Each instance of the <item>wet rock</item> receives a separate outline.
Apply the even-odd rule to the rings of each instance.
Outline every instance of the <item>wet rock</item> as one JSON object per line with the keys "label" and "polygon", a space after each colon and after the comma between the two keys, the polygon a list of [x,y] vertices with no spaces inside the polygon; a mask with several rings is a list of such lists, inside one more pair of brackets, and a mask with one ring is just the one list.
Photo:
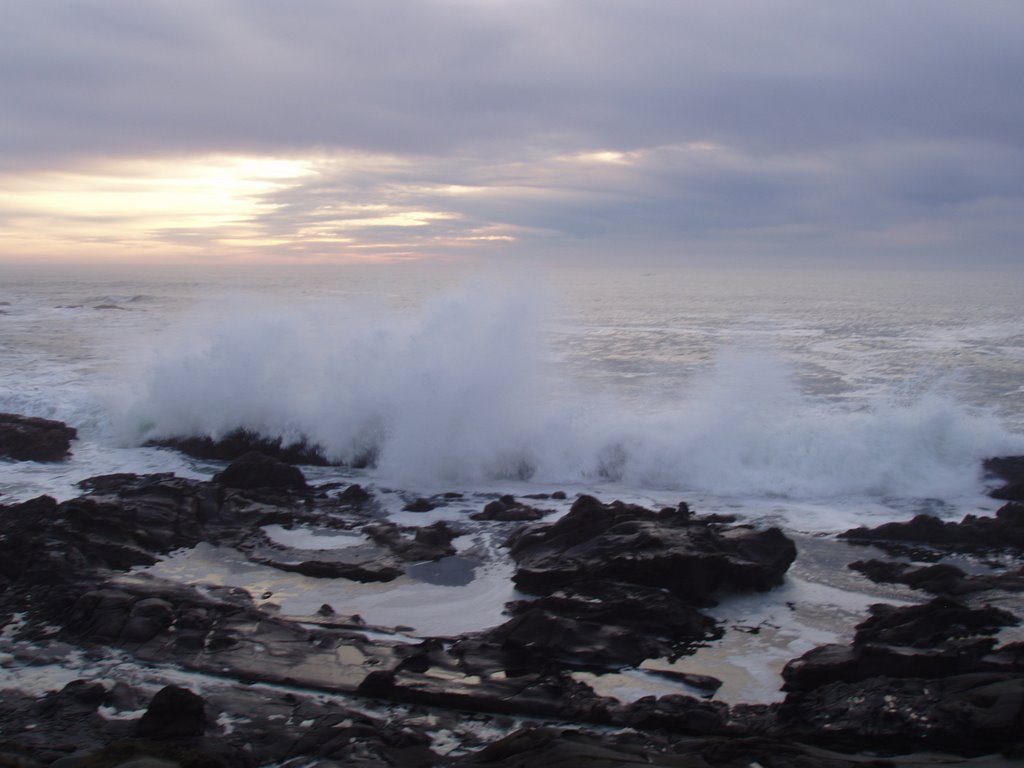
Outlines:
{"label": "wet rock", "polygon": [[899,607],[886,604],[877,604],[870,607],[870,617],[856,627],[855,644],[877,643],[915,648],[934,648],[949,640],[982,635],[987,636],[992,635],[1005,627],[1018,625],[1019,619],[1005,610],[989,607],[973,609],[953,600],[939,597],[925,604]]}
{"label": "wet rock", "polygon": [[887,523],[874,528],[855,528],[840,534],[840,538],[855,543],[872,543],[888,550],[894,543],[896,554],[903,553],[899,545],[912,544],[925,545],[947,551],[983,553],[992,550],[1024,550],[1024,504],[1010,503],[999,509],[994,517],[965,516],[960,522],[947,522],[930,515],[917,515],[909,521]]}
{"label": "wet rock", "polygon": [[869,744],[871,749],[904,753],[920,749],[944,750],[958,754],[983,754],[1010,748],[1020,742],[1024,720],[1024,676],[978,673],[938,679],[876,677],[851,683],[837,682],[807,691],[790,694],[780,709],[777,731],[791,738],[856,753]]}
{"label": "wet rock", "polygon": [[135,494],[140,493],[147,489],[154,489],[175,477],[172,472],[142,475],[131,473],[116,473],[91,477],[78,482],[76,485],[83,490],[96,494]]}
{"label": "wet rock", "polygon": [[77,436],[77,430],[59,421],[33,417],[29,417],[8,413],[0,413],[0,459],[5,458],[20,461],[34,461],[51,462],[65,460],[70,450],[70,444]]}
{"label": "wet rock", "polygon": [[0,697],[0,752],[12,758],[7,762],[0,761],[0,765],[22,766],[49,765],[72,754],[80,754],[100,743],[100,739],[114,739],[131,735],[131,726],[121,721],[109,721],[100,715],[98,708],[109,704],[111,700],[104,686],[99,683],[75,679],[59,690],[41,695],[27,695],[7,686]]}
{"label": "wet rock", "polygon": [[1024,456],[990,458],[983,463],[985,471],[990,475],[1003,480],[1006,484],[993,490],[990,494],[993,498],[1004,500],[1024,501]]}
{"label": "wet rock", "polygon": [[514,617],[506,623],[456,645],[460,652],[471,647],[479,654],[489,647],[496,652],[495,657],[507,673],[516,674],[547,669],[556,664],[566,668],[607,670],[639,665],[646,658],[675,657],[693,648],[694,644],[721,634],[712,619],[663,590],[617,582],[576,583],[536,600],[514,602],[507,607]]}
{"label": "wet rock", "polygon": [[1005,627],[1018,624],[1016,617],[1000,609],[988,607],[973,609],[947,598],[937,598],[925,604],[899,607],[883,604],[871,605],[869,618],[857,626],[853,643],[849,646],[830,645],[818,647],[789,662],[783,670],[784,691],[809,690],[835,682],[855,682],[877,677],[937,679],[1014,665],[1008,658],[1001,663],[990,657],[997,642],[992,636]]}
{"label": "wet rock", "polygon": [[403,510],[405,511],[422,513],[431,511],[437,507],[432,501],[426,498],[420,497],[404,505]]}
{"label": "wet rock", "polygon": [[572,618],[538,607],[532,607],[487,634],[488,640],[497,643],[503,652],[503,665],[511,675],[546,667],[555,662],[565,667],[579,669],[638,666],[644,659],[669,655],[672,651],[671,645],[655,637],[639,635],[620,625],[602,625]]}
{"label": "wet rock", "polygon": [[347,562],[319,560],[309,560],[293,563],[258,557],[255,562],[287,572],[296,573],[314,578],[327,579],[334,579],[338,578],[365,583],[376,582],[391,582],[403,573],[402,569],[387,564],[373,563],[362,564]]}
{"label": "wet rock", "polygon": [[471,519],[481,521],[526,522],[533,522],[541,519],[548,512],[518,502],[511,496],[504,496],[499,499],[489,502],[482,511],[470,515]]}
{"label": "wet rock", "polygon": [[573,730],[535,727],[517,731],[493,743],[459,763],[466,765],[484,765],[496,768],[525,768],[535,766],[563,766],[575,768],[626,768],[634,766],[676,766],[688,768],[696,765],[691,757],[657,753],[645,744],[617,743],[621,740]]}
{"label": "wet rock", "polygon": [[536,525],[520,530],[509,540],[511,554],[519,566],[513,579],[519,588],[534,594],[547,594],[564,586],[581,581],[609,580],[665,589],[677,597],[697,605],[713,605],[721,592],[765,591],[781,583],[785,572],[796,557],[796,546],[776,528],[760,531],[745,527],[726,528],[695,519],[686,511],[668,509],[657,512],[619,502],[606,505],[589,496],[580,496],[567,515],[551,525]]}
{"label": "wet rock", "polygon": [[254,451],[290,464],[329,465],[319,447],[302,442],[286,444],[279,438],[268,438],[249,430],[240,429],[229,433],[220,439],[215,439],[205,436],[183,436],[163,438],[150,441],[150,445],[172,448],[193,457],[206,460],[233,461],[240,458],[247,453]]}
{"label": "wet rock", "polygon": [[143,715],[136,725],[136,735],[143,738],[159,740],[186,740],[202,736],[207,728],[207,718],[203,699],[188,689],[173,685],[168,685],[157,692]]}
{"label": "wet rock", "polygon": [[370,500],[371,496],[360,484],[352,484],[345,489],[342,493],[337,496],[337,499],[340,503],[358,506],[363,504]]}
{"label": "wet rock", "polygon": [[359,694],[379,696],[397,702],[448,709],[557,719],[582,723],[607,724],[611,722],[608,709],[615,701],[599,696],[587,685],[560,670],[550,670],[544,673],[497,679],[453,674],[453,668],[436,670],[447,678],[440,679],[431,672],[423,675],[407,670],[385,674],[372,673],[373,686],[369,678],[359,690]]}
{"label": "wet rock", "polygon": [[647,696],[614,711],[613,718],[616,724],[645,730],[650,729],[666,730],[676,733],[703,734],[708,735],[725,733],[729,717],[729,707],[721,702],[711,702],[684,695],[673,694],[659,697]]}
{"label": "wet rock", "polygon": [[444,521],[438,521],[430,525],[414,529],[413,539],[404,536],[404,530],[394,523],[382,523],[365,526],[362,530],[374,543],[386,548],[399,557],[408,561],[432,561],[455,554],[455,549],[452,542],[460,533]]}
{"label": "wet rock", "polygon": [[956,566],[943,563],[925,566],[917,566],[909,563],[889,561],[869,560],[850,563],[848,567],[862,573],[873,581],[880,583],[899,583],[935,594],[961,594],[969,590],[965,588],[968,582],[967,574]]}
{"label": "wet rock", "polygon": [[709,698],[722,686],[724,681],[712,676],[666,669],[651,668],[644,670],[649,674],[680,682],[689,687],[702,691],[702,697]]}
{"label": "wet rock", "polygon": [[[456,765],[485,765],[494,768],[532,768],[536,766],[562,766],[574,768],[635,768],[642,766],[677,768],[758,768],[763,765],[778,768],[862,768],[866,765],[901,765],[905,763],[836,752],[788,740],[759,737],[733,738],[700,733],[687,737],[673,733],[669,736],[631,731],[599,734],[578,729],[530,726],[516,731],[457,762]],[[967,766],[967,762],[945,756],[935,759],[934,764]],[[927,755],[917,760],[908,760],[906,765],[925,766],[933,762]]]}
{"label": "wet rock", "polygon": [[299,468],[262,453],[251,451],[234,460],[225,470],[214,476],[214,482],[234,488],[250,489],[255,488],[279,488],[301,490],[306,488],[306,479]]}
{"label": "wet rock", "polygon": [[514,602],[508,606],[508,611],[516,615],[538,608],[562,615],[599,624],[618,624],[640,634],[662,637],[674,642],[687,643],[707,640],[721,634],[714,620],[662,589],[612,581],[593,581],[575,584],[534,600]]}

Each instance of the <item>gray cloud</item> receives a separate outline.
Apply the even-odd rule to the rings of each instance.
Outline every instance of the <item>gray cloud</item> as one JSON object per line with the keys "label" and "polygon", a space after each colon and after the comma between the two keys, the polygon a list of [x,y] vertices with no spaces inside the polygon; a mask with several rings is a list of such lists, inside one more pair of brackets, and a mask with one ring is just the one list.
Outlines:
{"label": "gray cloud", "polygon": [[[330,207],[374,204],[396,210],[450,212],[427,226],[373,229],[421,249],[491,231],[514,233],[521,250],[557,243],[582,250],[640,245],[654,251],[695,249],[780,252],[797,248],[846,254],[970,252],[1015,261],[1024,211],[1024,101],[1017,96],[1024,67],[1024,5],[1006,0],[913,0],[840,4],[806,1],[697,3],[654,0],[398,0],[391,2],[192,0],[128,3],[112,0],[0,0],[0,168],[68,167],[100,157],[174,156],[208,152],[315,153],[340,160],[317,176],[267,196],[277,207],[255,225],[282,237],[340,221]],[[574,163],[564,159],[578,152],[629,152],[628,163]],[[354,171],[340,161],[353,153],[383,155],[403,161]],[[444,192],[451,185],[478,187],[479,195]],[[203,241],[193,233],[168,231],[167,237]]]}

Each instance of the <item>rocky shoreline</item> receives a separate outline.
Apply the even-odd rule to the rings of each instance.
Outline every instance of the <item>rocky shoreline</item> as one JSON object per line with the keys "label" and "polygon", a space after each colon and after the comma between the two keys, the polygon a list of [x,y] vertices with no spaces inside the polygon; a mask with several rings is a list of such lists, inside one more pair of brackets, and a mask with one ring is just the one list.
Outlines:
{"label": "rocky shoreline", "polygon": [[[782,672],[785,700],[774,704],[727,704],[713,697],[720,681],[710,674],[660,670],[673,692],[624,700],[602,695],[585,681],[657,659],[675,660],[716,642],[723,629],[707,610],[726,596],[777,589],[798,554],[795,541],[776,528],[760,530],[724,517],[697,514],[685,504],[657,510],[580,495],[556,515],[542,498],[496,497],[463,521],[400,525],[387,518],[373,494],[357,485],[310,486],[298,468],[238,440],[217,455],[232,462],[209,482],[168,475],[107,475],[82,481],[82,496],[62,502],[46,497],[0,507],[0,654],[7,678],[0,703],[0,765],[115,766],[445,766],[449,765],[686,766],[1008,765],[1024,757],[1024,643],[997,636],[1024,616],[1024,524],[1019,457],[995,460],[988,467],[1008,484],[997,492],[1009,502],[995,516],[950,523],[927,517],[847,532],[836,542],[850,568],[878,582],[905,584],[922,595],[918,603],[874,605],[854,628],[851,643],[822,645],[790,661]],[[388,585],[428,563],[453,563],[461,556],[456,542],[471,532],[497,542],[512,564],[511,578],[521,596],[507,605],[503,622],[480,630],[441,636],[413,636],[401,627],[377,626],[327,603],[303,616],[284,613],[274,597],[224,585],[170,579],[151,569],[170,554],[207,544],[232,551],[248,564],[329,584]],[[267,534],[269,530],[313,532],[336,545],[313,550]],[[408,500],[413,513],[449,503],[441,497]],[[38,681],[61,669],[60,684],[47,692]],[[73,439],[52,424],[16,423]],[[67,445],[53,447],[52,461],[67,455]]]}

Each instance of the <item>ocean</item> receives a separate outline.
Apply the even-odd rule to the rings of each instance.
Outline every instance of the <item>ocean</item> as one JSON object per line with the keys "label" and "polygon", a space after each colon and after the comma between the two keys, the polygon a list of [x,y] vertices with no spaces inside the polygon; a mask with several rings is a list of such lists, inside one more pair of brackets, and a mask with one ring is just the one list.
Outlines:
{"label": "ocean", "polygon": [[[555,266],[482,271],[457,264],[409,264],[324,267],[3,267],[0,271],[0,411],[60,419],[80,430],[71,458],[60,464],[0,461],[0,504],[50,494],[61,500],[77,496],[80,479],[111,472],[167,472],[207,480],[224,465],[145,445],[150,439],[179,435],[222,435],[238,428],[315,444],[339,466],[303,467],[311,483],[357,482],[370,489],[386,514],[399,524],[463,523],[497,494],[567,493],[566,502],[543,501],[562,514],[578,492],[657,507],[687,501],[697,513],[727,513],[759,525],[781,525],[797,542],[799,556],[783,585],[769,593],[731,597],[710,612],[727,628],[724,638],[672,664],[671,669],[714,675],[725,682],[715,698],[733,702],[780,701],[779,672],[786,661],[821,643],[846,642],[872,602],[918,602],[909,590],[873,584],[844,566],[853,556],[829,534],[927,512],[948,519],[995,513],[980,462],[989,456],[1024,454],[1024,280],[992,273],[780,271]],[[151,572],[180,582],[236,585],[289,615],[306,615],[325,602],[379,626],[411,626],[409,639],[474,631],[503,622],[503,603],[520,596],[509,581],[515,565],[487,530],[469,524],[451,563],[417,565],[389,586],[311,579],[253,563],[237,552],[204,544],[166,557]],[[676,690],[639,668],[584,681],[623,700]],[[267,536],[291,547],[342,546],[323,531],[266,527]],[[402,511],[408,499],[455,490],[462,498],[426,514]],[[103,677],[103,669],[78,669],[73,674]],[[370,467],[350,466],[372,455]]]}
{"label": "ocean", "polygon": [[777,521],[794,530],[833,531],[873,518],[898,518],[923,510],[950,517],[992,510],[979,463],[986,457],[1024,451],[1024,281],[994,273],[780,271],[565,266],[496,271],[456,265],[411,263],[388,265],[261,267],[2,267],[0,284],[0,410],[60,419],[80,429],[72,458],[67,464],[0,464],[0,501],[9,502],[44,493],[67,499],[79,479],[112,471],[173,471],[193,477],[207,477],[219,467],[142,445],[151,438],[198,434],[218,436],[240,427],[290,440],[306,439],[342,465],[374,456],[373,467],[310,469],[315,478],[357,478],[360,483],[418,493],[485,488],[519,493],[560,488],[664,504],[684,499],[704,508]]}

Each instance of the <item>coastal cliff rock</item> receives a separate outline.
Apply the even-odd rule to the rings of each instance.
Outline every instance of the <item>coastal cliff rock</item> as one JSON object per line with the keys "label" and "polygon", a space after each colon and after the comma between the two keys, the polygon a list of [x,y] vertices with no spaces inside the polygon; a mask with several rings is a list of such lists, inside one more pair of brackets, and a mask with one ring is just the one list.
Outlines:
{"label": "coastal cliff rock", "polygon": [[65,460],[69,452],[71,441],[77,437],[77,431],[63,422],[35,417],[29,417],[8,413],[0,413],[0,459],[6,458],[21,461],[33,461],[52,462]]}

